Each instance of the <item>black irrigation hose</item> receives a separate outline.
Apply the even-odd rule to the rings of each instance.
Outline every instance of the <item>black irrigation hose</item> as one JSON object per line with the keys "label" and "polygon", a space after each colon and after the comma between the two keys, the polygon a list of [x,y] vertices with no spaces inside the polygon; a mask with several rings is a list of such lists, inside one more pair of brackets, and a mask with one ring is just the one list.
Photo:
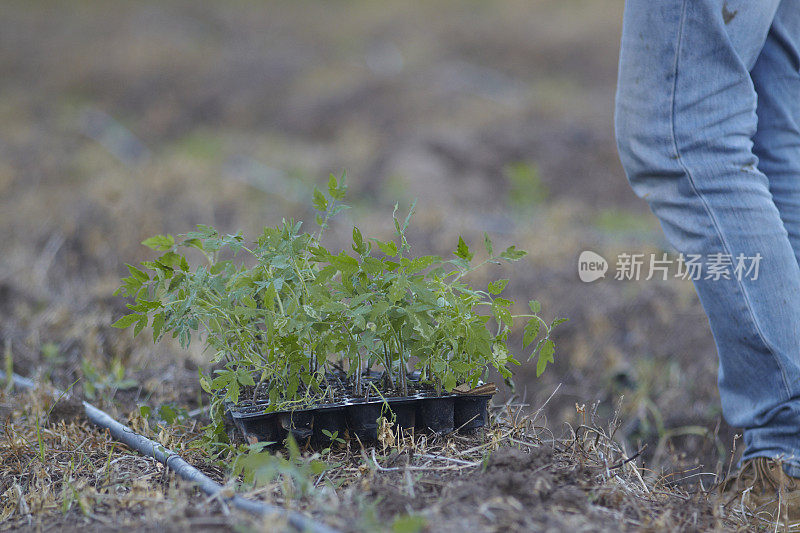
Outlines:
{"label": "black irrigation hose", "polygon": [[[201,490],[212,497],[220,495],[223,487],[186,462],[179,455],[156,442],[138,434],[126,426],[116,421],[103,411],[84,401],[83,405],[88,419],[96,425],[108,429],[114,438],[144,455],[154,458],[175,472],[184,479],[198,484]],[[337,533],[337,531],[323,524],[314,521],[302,514],[238,496],[222,497],[225,502],[235,507],[259,516],[269,516],[278,515],[284,517],[290,526],[300,531],[315,533]],[[15,385],[23,389],[32,389],[36,386],[33,381],[12,373],[12,379]],[[6,374],[0,370],[0,381],[6,381]]]}

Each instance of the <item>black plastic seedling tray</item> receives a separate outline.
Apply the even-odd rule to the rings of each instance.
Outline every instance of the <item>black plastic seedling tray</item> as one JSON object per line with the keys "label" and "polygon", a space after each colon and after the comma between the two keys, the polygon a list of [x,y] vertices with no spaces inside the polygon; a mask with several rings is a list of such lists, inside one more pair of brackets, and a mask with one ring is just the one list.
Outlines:
{"label": "black plastic seedling tray", "polygon": [[234,424],[248,442],[262,441],[280,443],[290,434],[299,442],[311,442],[315,444],[328,444],[330,439],[323,430],[342,438],[346,432],[357,437],[363,442],[375,442],[378,436],[378,418],[383,416],[390,420],[393,414],[396,427],[403,429],[414,429],[442,434],[456,430],[468,432],[486,426],[488,422],[487,407],[492,394],[452,394],[437,396],[432,393],[421,393],[412,396],[367,399],[357,398],[291,411],[280,411],[265,413],[268,402],[257,403],[246,406],[228,406],[228,412]]}

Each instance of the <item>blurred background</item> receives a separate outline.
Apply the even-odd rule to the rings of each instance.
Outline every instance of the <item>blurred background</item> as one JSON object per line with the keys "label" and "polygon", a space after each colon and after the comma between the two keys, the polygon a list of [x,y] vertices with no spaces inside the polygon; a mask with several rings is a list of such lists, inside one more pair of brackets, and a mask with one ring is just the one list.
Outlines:
{"label": "blurred background", "polygon": [[[459,235],[478,246],[487,230],[499,245],[515,244],[531,253],[502,276],[512,278],[507,293],[520,303],[539,298],[546,317],[570,317],[557,333],[556,364],[537,380],[533,364],[520,367],[515,378],[517,398],[537,410],[559,388],[543,410],[554,433],[582,421],[576,403],[604,425],[619,407],[622,424],[616,436],[634,451],[644,444],[647,467],[685,470],[699,461],[710,471],[731,447],[733,431],[722,422],[716,388],[716,354],[707,323],[690,281],[578,281],[577,256],[588,248],[610,259],[620,252],[659,252],[667,249],[656,220],[630,190],[615,154],[612,114],[623,0],[245,1],[59,2],[6,0],[0,11],[0,345],[18,373],[51,378],[55,384],[98,395],[111,389],[122,406],[143,397],[192,407],[200,402],[195,369],[205,358],[198,348],[188,353],[168,343],[155,347],[108,326],[125,312],[124,301],[112,295],[127,263],[151,258],[140,242],[155,233],[184,233],[200,223],[254,237],[261,227],[291,217],[309,219],[310,191],[346,170],[351,208],[331,228],[328,244],[347,243],[353,222],[373,237],[390,237],[392,207],[418,201],[411,241],[416,253],[450,254]],[[512,393],[501,386],[501,400]]]}

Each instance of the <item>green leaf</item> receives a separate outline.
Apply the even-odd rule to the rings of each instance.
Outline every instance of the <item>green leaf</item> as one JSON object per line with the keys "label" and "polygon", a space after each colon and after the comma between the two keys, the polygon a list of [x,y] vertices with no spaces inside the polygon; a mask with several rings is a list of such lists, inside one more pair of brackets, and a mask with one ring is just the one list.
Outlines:
{"label": "green leaf", "polygon": [[501,279],[488,284],[488,291],[490,294],[497,295],[501,293],[507,285],[509,281],[508,279]]}
{"label": "green leaf", "polygon": [[495,300],[492,305],[492,310],[493,314],[498,323],[502,322],[503,323],[510,327],[513,327],[513,317],[508,309],[500,304]]}
{"label": "green leaf", "polygon": [[308,316],[309,317],[315,320],[319,320],[320,318],[319,314],[316,311],[312,306],[308,305],[304,305],[302,306],[305,312]]}
{"label": "green leaf", "polygon": [[160,269],[166,267],[173,269],[179,266],[182,258],[184,257],[172,251],[168,251],[156,260],[156,265],[161,265]]}
{"label": "green leaf", "polygon": [[511,245],[513,246],[508,247],[505,251],[500,254],[500,256],[508,261],[516,261],[527,255],[527,252],[523,250],[517,250],[515,246]]}
{"label": "green leaf", "polygon": [[153,338],[154,342],[157,342],[165,322],[165,316],[163,312],[158,314],[154,315],[152,326],[153,330]]}
{"label": "green leaf", "polygon": [[568,318],[558,318],[554,320],[551,325],[551,328],[553,328],[569,320]]}
{"label": "green leaf", "polygon": [[329,469],[329,467],[324,461],[316,460],[312,460],[308,463],[308,467],[313,477],[314,476],[318,476]]}
{"label": "green leaf", "polygon": [[277,277],[272,280],[272,285],[276,293],[280,293],[283,287],[285,280],[281,277]]}
{"label": "green leaf", "polygon": [[376,258],[370,257],[364,257],[362,263],[361,267],[363,271],[372,276],[376,275],[383,271],[383,267],[384,265],[382,261]]}
{"label": "green leaf", "polygon": [[328,201],[324,194],[317,188],[315,186],[313,193],[313,204],[316,209],[323,212],[327,211],[328,205]]}
{"label": "green leaf", "polygon": [[456,256],[467,261],[469,261],[473,258],[474,254],[470,252],[470,250],[468,246],[465,242],[461,236],[459,239],[456,251],[454,253]]}
{"label": "green leaf", "polygon": [[414,199],[410,207],[407,215],[404,221],[402,228],[402,232],[404,232],[407,228],[415,211],[415,208],[417,203],[417,199]]}
{"label": "green leaf", "polygon": [[136,322],[140,320],[141,315],[134,313],[132,314],[126,315],[121,318],[112,324],[112,327],[120,329],[124,329],[130,326]]}
{"label": "green leaf", "polygon": [[463,361],[455,360],[456,361],[451,361],[450,366],[453,371],[459,374],[465,374],[470,370],[470,366],[467,362]]}
{"label": "green leaf", "polygon": [[251,374],[245,370],[241,369],[237,373],[237,379],[240,384],[248,386],[255,386],[254,380]]}
{"label": "green leaf", "polygon": [[540,325],[540,321],[536,318],[531,318],[527,323],[524,329],[523,336],[523,348],[527,347],[530,344],[535,340],[539,333]]}
{"label": "green leaf", "polygon": [[132,277],[142,282],[149,281],[149,277],[148,274],[134,266],[127,263],[126,265],[130,272]]}
{"label": "green leaf", "polygon": [[238,383],[236,380],[232,380],[228,386],[228,390],[227,397],[234,403],[238,403],[240,388]]}
{"label": "green leaf", "polygon": [[328,184],[328,188],[329,194],[332,198],[336,198],[335,194],[337,193],[338,187],[337,178],[332,174],[330,174],[329,177]]}
{"label": "green leaf", "polygon": [[342,252],[338,255],[329,257],[329,262],[338,269],[343,272],[353,272],[357,270],[359,266],[358,261],[344,252]]}
{"label": "green leaf", "polygon": [[186,236],[189,238],[194,238],[205,239],[218,236],[219,234],[216,229],[210,226],[202,224],[197,224],[197,231],[193,232],[189,232]]}
{"label": "green leaf", "polygon": [[488,255],[491,256],[493,255],[493,244],[488,234],[489,233],[484,232],[484,245]]}
{"label": "green leaf", "polygon": [[341,200],[345,199],[347,187],[345,183],[347,174],[343,173],[341,179],[337,181],[336,177],[332,174],[329,177],[328,185],[329,193],[332,198],[336,200]]}
{"label": "green leaf", "polygon": [[354,251],[360,254],[366,251],[366,247],[364,244],[363,237],[359,229],[354,226],[353,229],[353,241],[354,243],[352,247]]}
{"label": "green leaf", "polygon": [[157,251],[166,251],[172,248],[175,244],[175,238],[171,235],[157,235],[144,240],[141,244],[150,248]]}
{"label": "green leaf", "polygon": [[513,304],[514,302],[510,300],[505,298],[498,297],[493,300],[493,304],[494,303],[505,308],[510,308]]}
{"label": "green leaf", "polygon": [[159,408],[159,417],[164,420],[167,424],[172,425],[177,418],[177,414],[175,410],[169,405],[165,404]]}
{"label": "green leaf", "polygon": [[226,371],[226,372],[214,378],[211,383],[211,388],[214,390],[219,390],[227,386],[230,382],[233,376],[230,371]]}
{"label": "green leaf", "polygon": [[428,268],[434,264],[441,262],[441,257],[437,256],[430,255],[426,256],[421,256],[413,259],[409,261],[405,269],[407,274],[413,274]]}
{"label": "green leaf", "polygon": [[188,238],[181,243],[182,246],[193,247],[203,250],[203,245],[201,240],[197,238]]}
{"label": "green leaf", "polygon": [[534,314],[538,314],[541,310],[541,303],[536,300],[530,300],[529,303],[529,307],[532,313]]}
{"label": "green leaf", "polygon": [[383,242],[377,239],[371,239],[376,242],[382,252],[389,257],[393,257],[397,255],[398,251],[397,245],[392,241]]}
{"label": "green leaf", "polygon": [[554,356],[553,358],[554,351],[554,345],[553,340],[547,339],[542,346],[539,352],[539,355],[537,363],[537,377],[541,376],[545,369],[548,363],[554,363]]}
{"label": "green leaf", "polygon": [[136,337],[143,329],[147,325],[148,321],[148,319],[147,315],[140,315],[139,319],[134,328],[134,337]]}
{"label": "green leaf", "polygon": [[395,303],[402,299],[406,295],[406,291],[408,287],[408,283],[406,279],[402,278],[398,278],[390,286],[388,295],[391,302]]}

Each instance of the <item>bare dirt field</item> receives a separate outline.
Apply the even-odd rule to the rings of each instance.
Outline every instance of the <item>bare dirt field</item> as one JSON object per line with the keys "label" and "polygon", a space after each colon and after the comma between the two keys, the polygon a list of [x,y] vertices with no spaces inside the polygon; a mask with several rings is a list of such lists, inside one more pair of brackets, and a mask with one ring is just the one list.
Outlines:
{"label": "bare dirt field", "polygon": [[477,244],[484,233],[531,252],[508,273],[510,297],[521,302],[538,298],[547,316],[571,319],[557,330],[555,364],[537,379],[534,363],[517,367],[513,391],[499,379],[492,426],[484,435],[402,440],[387,448],[361,449],[353,443],[322,456],[331,469],[309,480],[239,487],[250,496],[298,510],[343,531],[435,531],[728,529],[746,526],[743,517],[722,514],[702,493],[730,463],[736,432],[722,421],[716,386],[716,355],[708,324],[690,281],[619,281],[610,269],[605,279],[583,284],[576,275],[579,252],[590,249],[611,260],[620,252],[659,253],[669,250],[655,219],[630,190],[616,156],[612,117],[622,0],[368,2],[364,0],[235,2],[5,2],[0,10],[0,345],[15,373],[36,378],[42,388],[28,395],[6,389],[0,398],[0,527],[97,530],[275,529],[280,522],[262,523],[203,495],[155,463],[126,450],[83,419],[76,400],[52,400],[51,386],[89,400],[170,447],[220,483],[236,482],[222,460],[191,446],[205,420],[186,418],[156,428],[141,419],[139,405],[191,411],[206,404],[196,373],[208,358],[197,345],[188,350],[109,327],[126,312],[124,300],[113,295],[127,264],[152,257],[139,242],[156,233],[184,233],[203,223],[251,237],[285,217],[308,218],[311,189],[346,170],[351,208],[329,232],[333,242],[347,243],[352,222],[378,237],[390,235],[392,207],[419,201],[410,236],[419,252],[449,254],[460,236]]}

